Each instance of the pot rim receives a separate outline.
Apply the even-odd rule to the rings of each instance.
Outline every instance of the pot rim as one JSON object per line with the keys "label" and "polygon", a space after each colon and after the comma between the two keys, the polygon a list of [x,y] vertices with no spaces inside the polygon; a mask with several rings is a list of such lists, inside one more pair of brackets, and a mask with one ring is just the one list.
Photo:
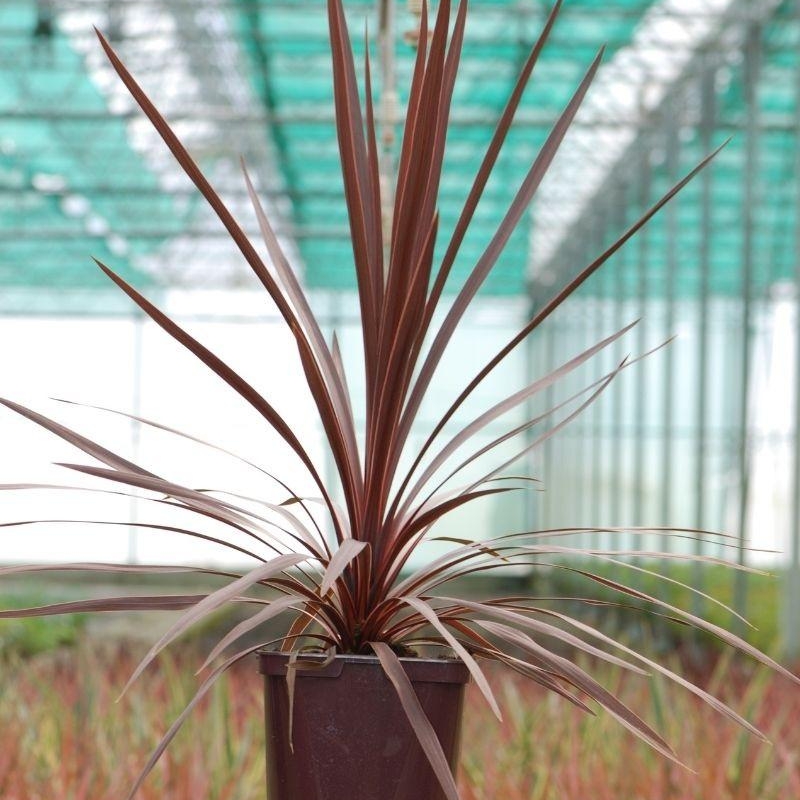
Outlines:
{"label": "pot rim", "polygon": [[[398,658],[412,682],[463,683],[469,682],[469,671],[464,662],[456,657],[415,657],[403,656]],[[337,653],[328,665],[307,672],[297,671],[297,677],[310,677],[314,678],[339,677],[346,665],[356,666],[380,667],[379,658],[374,655],[362,655]],[[291,652],[282,652],[278,650],[260,649],[255,652],[259,659],[259,672],[267,676],[284,676]],[[325,654],[309,653],[303,655],[303,659],[321,661],[325,658]]]}
{"label": "pot rim", "polygon": [[[442,664],[462,663],[461,659],[455,656],[429,657],[405,656],[399,656],[400,662],[420,662]],[[378,656],[365,654],[335,653],[334,658],[349,662],[378,662]],[[262,656],[280,656],[288,658],[292,653],[298,651],[289,651],[285,652],[278,650],[266,648],[262,648],[256,651],[257,655]],[[324,660],[325,654],[321,653],[302,653],[303,659],[314,660]]]}

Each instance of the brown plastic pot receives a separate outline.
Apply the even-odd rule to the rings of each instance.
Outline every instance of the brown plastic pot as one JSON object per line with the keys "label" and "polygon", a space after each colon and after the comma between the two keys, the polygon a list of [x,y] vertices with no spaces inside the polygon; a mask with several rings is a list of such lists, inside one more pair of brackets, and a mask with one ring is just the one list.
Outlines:
{"label": "brown plastic pot", "polygon": [[[285,678],[288,654],[259,650],[259,670],[265,677],[267,800],[441,800],[445,797],[401,706],[397,694],[375,656],[338,655],[327,666],[309,671],[298,669],[295,686],[292,749],[289,742],[288,690]],[[400,658],[402,664],[453,770],[457,765],[464,691],[470,673],[462,662],[457,660]]]}

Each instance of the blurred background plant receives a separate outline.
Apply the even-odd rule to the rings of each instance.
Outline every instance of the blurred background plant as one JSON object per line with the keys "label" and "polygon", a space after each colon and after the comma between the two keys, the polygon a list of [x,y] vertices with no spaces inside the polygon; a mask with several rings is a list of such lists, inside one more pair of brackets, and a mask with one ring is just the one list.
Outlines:
{"label": "blurred background plant", "polygon": [[[0,652],[7,656],[28,657],[60,648],[76,645],[85,628],[85,615],[74,614],[50,619],[43,618],[8,620],[0,620]],[[20,608],[43,605],[63,599],[63,595],[56,596],[45,593],[33,593],[29,592],[0,595],[0,608]]]}
{"label": "blurred background plant", "polygon": [[[697,774],[671,765],[629,736],[613,720],[570,712],[562,701],[504,673],[491,676],[508,712],[503,723],[497,723],[473,686],[468,695],[459,784],[465,800],[586,800],[775,800],[800,797],[800,699],[767,670],[741,667],[723,659],[693,677],[748,714],[767,734],[773,745],[761,743],[724,721],[685,692],[668,690],[660,681],[627,681],[603,666],[597,676],[635,708],[646,709]],[[94,641],[71,652],[51,651],[26,660],[6,655],[0,697],[0,795],[5,800],[43,800],[56,797],[72,800],[110,800],[126,792],[168,719],[178,714],[196,689],[189,667],[197,657],[189,654],[161,659],[146,689],[130,693],[116,706],[114,700],[135,662],[127,647]],[[264,730],[261,716],[252,712],[261,705],[261,687],[249,665],[242,665],[220,682],[170,748],[141,791],[142,800],[202,796],[222,800],[262,800],[264,781]]]}

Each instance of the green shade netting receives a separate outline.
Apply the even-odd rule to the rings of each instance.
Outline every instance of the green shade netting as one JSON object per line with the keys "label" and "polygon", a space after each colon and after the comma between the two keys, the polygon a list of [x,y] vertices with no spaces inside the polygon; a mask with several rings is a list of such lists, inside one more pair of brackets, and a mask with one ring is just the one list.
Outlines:
{"label": "green shade netting", "polygon": [[[280,158],[282,177],[291,196],[293,219],[309,284],[316,287],[354,289],[354,274],[333,119],[331,62],[324,2],[259,2],[235,0],[239,12],[233,21],[248,55],[253,87],[275,120],[271,133]],[[573,0],[566,5],[527,89],[518,117],[525,122],[512,130],[456,263],[450,287],[459,285],[487,245],[558,114],[562,111],[601,44],[607,44],[610,59],[616,50],[629,44],[638,23],[652,2],[635,0]],[[514,0],[471,2],[459,78],[457,82],[441,193],[439,251],[441,257],[492,133],[522,66],[546,19],[550,3],[520,5]],[[485,291],[498,296],[524,293],[531,226],[522,221],[485,286]],[[403,41],[403,34],[415,26],[404,2],[397,2],[397,83],[403,116],[415,51]],[[378,26],[374,0],[345,0],[356,62],[363,65],[365,20],[373,34]],[[379,71],[373,47],[373,75]],[[375,80],[376,99],[380,94],[380,80]]]}
{"label": "green shade netting", "polygon": [[147,232],[137,220],[159,218],[167,225],[178,222],[170,197],[158,191],[157,181],[129,141],[125,121],[108,113],[104,100],[87,73],[81,54],[76,53],[55,22],[49,27],[46,17],[38,16],[33,0],[5,0],[0,6],[0,238],[0,311],[36,311],[39,297],[48,310],[58,311],[57,293],[77,291],[89,302],[89,290],[106,289],[110,284],[93,263],[91,255],[104,260],[137,285],[147,285],[149,278],[134,267],[136,257],[149,253],[165,239]]}

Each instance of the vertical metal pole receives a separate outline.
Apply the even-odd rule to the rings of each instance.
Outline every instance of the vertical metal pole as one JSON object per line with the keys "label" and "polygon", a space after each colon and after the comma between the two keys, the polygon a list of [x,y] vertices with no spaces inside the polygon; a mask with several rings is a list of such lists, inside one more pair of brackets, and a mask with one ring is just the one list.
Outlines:
{"label": "vertical metal pole", "polygon": [[[535,337],[529,336],[525,341],[525,385],[528,386],[536,379],[534,375],[535,371],[534,364],[536,357]],[[525,531],[533,531],[536,526],[536,509],[534,505],[534,495],[529,485],[525,491],[525,502],[524,511]],[[536,455],[531,451],[526,458],[527,467],[525,471],[526,476],[534,477],[536,465]],[[533,415],[533,397],[525,401],[525,419],[531,419]],[[528,320],[536,313],[534,304],[533,293],[531,290],[531,298],[528,304]],[[525,435],[525,445],[530,444],[533,439],[529,428]]]}
{"label": "vertical metal pole", "polygon": [[[553,473],[553,441],[551,437],[543,443],[543,451],[542,455],[543,467],[544,492],[542,505],[543,511],[543,518],[540,523],[541,527],[546,528],[553,527],[555,507],[553,493],[553,489],[556,483]],[[545,368],[547,372],[553,370],[556,353],[556,335],[555,324],[552,317],[546,323],[542,331],[545,337]],[[545,409],[547,410],[553,407],[555,400],[554,386],[550,385],[545,391]]]}
{"label": "vertical metal pole", "polygon": [[[609,448],[611,462],[609,475],[612,489],[610,508],[611,526],[623,525],[623,462],[624,386],[618,379],[611,388],[613,401],[612,432],[612,442]],[[624,246],[613,260],[614,273],[613,294],[613,311],[614,321],[613,328],[617,330],[623,327],[626,308],[625,299],[625,273],[627,269],[627,251]],[[627,200],[627,184],[620,183],[617,198],[618,230],[624,230],[628,218]],[[611,537],[612,547],[618,547],[620,538],[618,534]]]}
{"label": "vertical metal pole", "polygon": [[[634,425],[633,460],[634,482],[634,494],[632,508],[632,525],[641,527],[644,523],[644,498],[646,487],[646,467],[645,450],[646,424],[648,411],[646,401],[649,363],[645,360],[635,367],[635,395],[632,413]],[[637,275],[637,299],[639,322],[637,326],[637,349],[640,354],[646,351],[647,341],[648,266],[650,238],[648,227],[638,233],[638,249],[635,268]],[[648,132],[640,131],[641,159],[637,213],[641,213],[649,206],[651,190],[651,140]],[[635,534],[630,537],[634,549],[638,549],[642,538]]]}
{"label": "vertical metal pole", "polygon": [[[537,486],[529,485],[526,490],[525,519],[525,531],[541,530],[547,527],[547,501],[546,484],[549,479],[545,454],[532,451],[529,456],[527,475],[541,479],[544,483]],[[526,340],[526,381],[528,385],[536,378],[536,374],[546,374],[548,366],[549,340],[549,331],[547,323],[541,331],[539,336],[529,336]],[[528,572],[528,585],[531,591],[548,595],[549,577],[541,571],[532,566]],[[532,318],[541,303],[540,288],[533,280],[529,285],[528,319]],[[526,420],[532,419],[535,415],[537,399],[532,397],[525,402]],[[525,435],[526,444],[530,444],[535,440],[536,432],[529,428]],[[545,492],[540,491],[544,487]]]}
{"label": "vertical metal pole", "polygon": [[[697,424],[695,462],[695,493],[694,526],[700,529],[704,528],[706,517],[706,494],[707,472],[706,468],[707,432],[707,412],[709,356],[709,308],[711,261],[712,209],[713,171],[707,168],[701,175],[700,197],[701,201],[699,255],[700,282],[698,307],[696,420]],[[708,57],[701,79],[700,95],[701,101],[700,139],[702,152],[711,152],[716,114],[716,72]],[[694,587],[702,590],[704,582],[704,568],[697,561],[694,566]],[[692,594],[692,609],[695,614],[702,613],[704,602],[698,594]],[[695,544],[695,554],[699,556],[703,553],[704,544],[699,537]]]}
{"label": "vertical metal pole", "polygon": [[[800,659],[800,148],[797,143],[800,139],[800,58],[797,58],[795,66],[795,106],[794,147],[796,158],[794,167],[797,192],[795,199],[795,226],[794,231],[795,249],[795,291],[794,296],[795,318],[795,371],[794,446],[792,468],[792,491],[789,562],[786,571],[782,615],[782,635],[785,654],[788,659]],[[796,24],[800,24],[800,0],[796,1],[795,10]]]}
{"label": "vertical metal pole", "polygon": [[[603,407],[605,413],[602,484],[605,488],[602,492],[602,524],[607,527],[615,526],[614,509],[615,482],[618,466],[615,462],[613,448],[618,434],[615,428],[618,387],[612,385],[606,394],[608,395]],[[614,331],[615,314],[616,280],[614,268],[619,256],[603,268],[604,305],[603,310],[603,325]],[[619,209],[619,205],[622,201],[619,189],[615,190],[606,221],[607,229],[603,240],[608,240],[617,236],[624,225],[624,218]],[[614,368],[616,355],[612,350],[603,354],[603,374]],[[601,545],[610,549],[614,541],[613,534],[604,534]]]}
{"label": "vertical metal pole", "polygon": [[[140,314],[136,314],[133,319],[133,371],[132,414],[137,417],[141,415],[142,371],[143,363],[143,341],[144,317]],[[138,503],[137,490],[133,489],[131,493],[129,504],[129,517],[127,559],[128,564],[136,564],[138,560],[138,529],[135,524],[138,520]],[[141,423],[134,419],[131,423],[131,444],[132,460],[135,464],[139,459],[141,436]]]}
{"label": "vertical metal pole", "polygon": [[[525,371],[526,385],[530,385],[535,380],[544,360],[544,349],[540,344],[540,337],[529,335],[525,341]],[[525,499],[524,514],[525,530],[532,531],[541,526],[541,500],[538,492],[534,490],[534,485],[530,484],[525,488]],[[528,299],[526,321],[534,316],[537,306],[537,283],[531,279],[528,283]],[[530,244],[529,267],[533,266],[537,229],[535,224],[536,216],[532,208],[528,217],[530,228]],[[538,477],[539,454],[531,450],[526,460],[527,468],[526,472],[529,477]],[[526,421],[534,418],[537,399],[531,396],[524,404]],[[525,434],[525,442],[528,446],[534,441],[535,433],[530,427]],[[532,567],[531,574],[536,571]]]}
{"label": "vertical metal pole", "polygon": [[[574,521],[570,523],[576,526],[585,526],[590,515],[587,493],[587,486],[589,478],[588,439],[589,432],[588,421],[590,414],[583,413],[575,420],[576,424],[570,435],[572,445],[570,449],[573,462],[572,473],[575,477],[576,492],[574,510]],[[571,352],[580,352],[585,349],[589,333],[589,314],[590,302],[589,295],[585,284],[578,292],[577,302],[572,306],[577,315],[574,327],[575,336],[564,337],[569,343],[565,359],[571,357]],[[595,221],[592,217],[592,223],[588,227],[587,234],[582,240],[580,264],[590,263],[592,252],[592,241]],[[585,546],[586,537],[582,535],[578,546]],[[582,379],[579,373],[576,383]]]}
{"label": "vertical metal pole", "polygon": [[393,190],[395,169],[394,162],[395,143],[399,101],[396,84],[396,69],[395,50],[396,42],[395,29],[396,0],[378,0],[378,30],[381,72],[380,133],[380,185],[386,270],[388,265],[391,242],[393,203]]}
{"label": "vertical metal pole", "polygon": [[[673,461],[675,357],[673,343],[666,348],[662,357],[662,382],[663,386],[661,492],[660,525],[672,524]],[[678,234],[678,212],[680,197],[676,197],[664,210],[666,239],[665,256],[666,275],[664,291],[665,313],[664,317],[665,339],[675,334],[676,273],[678,268],[677,248]],[[669,185],[676,184],[680,158],[680,116],[684,112],[676,106],[669,116],[666,141],[665,166]],[[666,533],[661,536],[660,547],[663,552],[669,552],[672,543],[670,536]],[[668,571],[670,566],[668,562],[661,567]]]}
{"label": "vertical metal pole", "polygon": [[[606,397],[592,409],[591,485],[589,490],[591,517],[586,523],[593,526],[605,524],[600,513],[601,502],[602,456],[604,448],[604,408],[610,400]],[[594,341],[599,341],[605,336],[603,312],[605,305],[604,291],[605,281],[603,276],[596,276],[593,283],[595,290],[593,294],[594,299],[593,330],[592,337]],[[598,253],[602,249],[605,237],[606,208],[602,207],[597,211],[596,224],[593,239],[593,247]],[[603,374],[597,367],[594,371],[596,378]],[[602,365],[603,355],[595,363]],[[593,535],[592,540],[597,543],[599,536]]]}
{"label": "vertical metal pole", "polygon": [[[595,402],[581,417],[576,450],[577,460],[575,474],[580,478],[577,482],[578,504],[577,525],[584,527],[596,524],[596,510],[593,506],[591,489],[594,482],[593,469],[596,444],[596,428],[599,403]],[[573,347],[575,352],[582,351],[594,345],[595,311],[598,301],[596,295],[597,278],[592,278],[582,289],[581,316],[579,323],[580,337],[580,347]],[[600,210],[593,212],[584,242],[582,263],[590,263],[596,252],[600,222]],[[581,535],[579,547],[596,547],[596,537],[590,533]],[[578,378],[581,384],[586,383],[582,369]]]}
{"label": "vertical metal pole", "polygon": [[[334,289],[327,292],[329,315],[330,332],[329,341],[333,340],[333,335],[335,332],[341,346],[342,343],[342,328],[345,317],[343,310],[343,304],[342,300],[344,293]],[[323,467],[324,471],[323,477],[326,486],[333,487],[338,485],[338,471],[333,453],[324,431],[320,425],[318,429],[323,443],[324,453]],[[333,522],[330,514],[325,514],[325,531],[329,541],[335,541]],[[358,412],[354,408],[354,414]],[[344,351],[341,356],[344,358]]]}
{"label": "vertical metal pole", "polygon": [[[739,491],[738,524],[739,541],[737,561],[744,565],[746,558],[747,521],[749,502],[749,420],[752,320],[755,209],[758,198],[756,183],[758,179],[759,115],[756,95],[761,53],[761,25],[751,20],[747,24],[744,67],[744,80],[746,125],[743,206],[742,296],[741,385],[739,416],[739,442],[738,465],[740,486]],[[740,615],[746,613],[747,589],[746,573],[737,570],[734,580],[734,607]]]}

